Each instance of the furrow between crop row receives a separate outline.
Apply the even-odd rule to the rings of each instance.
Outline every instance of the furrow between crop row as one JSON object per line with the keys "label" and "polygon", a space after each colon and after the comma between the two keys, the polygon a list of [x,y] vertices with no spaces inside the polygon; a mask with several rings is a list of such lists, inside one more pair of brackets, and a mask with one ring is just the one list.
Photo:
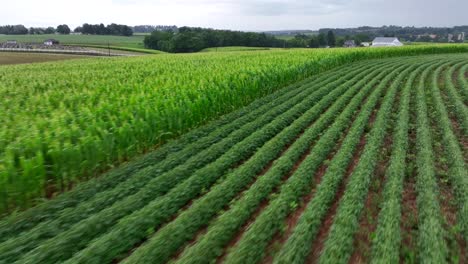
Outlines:
{"label": "furrow between crop row", "polygon": [[372,263],[395,263],[399,262],[401,237],[400,227],[401,217],[401,207],[403,187],[407,165],[406,161],[409,145],[408,132],[409,132],[411,89],[418,74],[420,74],[422,67],[420,67],[410,74],[403,89],[400,101],[398,113],[398,118],[393,137],[393,144],[391,156],[388,167],[386,171],[386,180],[384,188],[383,203],[378,218],[378,223],[375,237],[372,243],[372,255],[371,259]]}
{"label": "furrow between crop row", "polygon": [[[124,199],[72,227],[60,235],[42,243],[39,247],[23,256],[25,261],[35,261],[43,259],[62,260],[68,258],[75,252],[84,248],[89,241],[112,227],[112,231],[108,231],[105,236],[116,242],[110,244],[115,244],[127,237],[132,238],[126,241],[131,244],[131,240],[136,242],[146,235],[148,228],[156,228],[158,222],[160,224],[187,202],[197,196],[203,189],[208,187],[219,179],[227,169],[252,155],[257,148],[261,146],[285,127],[307,109],[314,105],[318,100],[330,92],[333,87],[329,85],[316,90],[299,104],[293,100],[288,104],[275,109],[277,112],[285,112],[279,116],[273,115],[266,115],[243,129],[237,130],[234,134],[218,143],[215,148],[211,148],[192,158],[190,162],[158,177],[154,181],[150,181],[144,188],[135,194]],[[216,153],[222,153],[221,157],[214,162],[204,167],[198,159],[212,160]],[[260,124],[270,121],[274,121],[259,130]],[[193,168],[202,167],[193,173]],[[228,145],[235,145],[226,151]],[[160,196],[169,191],[168,195]],[[119,221],[119,225],[112,226]],[[174,201],[178,201],[177,206]]]}
{"label": "furrow between crop row", "polygon": [[435,70],[438,64],[434,64],[423,72],[416,87],[416,146],[417,152],[416,161],[417,175],[416,182],[417,198],[418,220],[418,261],[425,263],[446,263],[447,247],[444,238],[444,231],[442,226],[440,206],[437,198],[438,192],[438,188],[435,176],[433,149],[431,144],[432,138],[430,133],[426,102],[425,101],[425,89],[431,82],[427,80],[430,72]]}
{"label": "furrow between crop row", "polygon": [[[201,149],[200,147],[190,148],[187,152],[183,153],[178,152],[174,155],[174,159],[167,159],[161,162],[161,166],[150,166],[136,174],[131,181],[125,182],[118,187],[107,192],[100,193],[93,199],[86,203],[82,203],[76,208],[65,210],[55,220],[43,222],[30,231],[22,234],[18,237],[12,239],[0,245],[1,252],[6,252],[4,256],[0,255],[0,259],[7,258],[11,255],[18,255],[35,247],[39,242],[52,237],[66,230],[74,224],[106,208],[110,205],[138,192],[143,187],[148,189],[146,185],[150,184],[168,184],[165,181],[177,183],[173,178],[180,177],[185,177],[190,171],[198,168],[214,160],[221,155],[232,145],[236,143],[234,140],[221,140],[219,143],[207,148],[209,146],[221,137],[220,133],[215,133],[215,135],[207,140],[201,140],[200,145],[208,149]],[[242,125],[244,122],[239,125],[235,123],[225,134],[232,136],[241,135],[247,136],[246,132],[255,130],[255,128],[270,121],[287,109],[302,100],[307,96],[315,92],[314,88],[323,83],[320,82],[314,85],[303,85],[304,90],[292,97],[290,93],[286,93],[285,97],[290,96],[289,100],[270,109],[261,108],[265,113],[266,118],[258,118],[255,121],[251,120],[255,115],[251,116],[249,123]],[[356,70],[353,71],[336,80],[334,76],[325,79],[325,81],[335,80],[324,86],[329,87],[340,81],[346,80],[356,74]],[[176,174],[170,174],[170,167],[176,167],[174,170],[177,172],[177,160],[187,160],[185,167]],[[147,198],[143,198],[139,200],[140,204],[149,199],[154,199],[154,192],[149,192]],[[242,127],[236,132],[230,133],[235,127]],[[258,111],[254,111],[254,114],[259,115]],[[210,152],[210,149],[215,149],[215,151]],[[237,136],[239,141],[242,137]],[[159,174],[160,176],[155,178]]]}
{"label": "furrow between crop row", "polygon": [[347,263],[353,251],[353,246],[354,236],[359,226],[359,219],[364,206],[365,199],[369,190],[369,186],[378,160],[378,152],[383,142],[386,132],[386,123],[390,115],[396,95],[401,88],[401,85],[411,71],[407,71],[399,75],[397,80],[392,85],[385,97],[380,110],[377,115],[375,123],[369,135],[367,144],[357,166],[351,176],[350,181],[346,187],[345,193],[341,201],[325,244],[321,255],[319,259],[320,263]]}
{"label": "furrow between crop row", "polygon": [[[0,222],[0,242],[29,229],[42,222],[55,218],[61,214],[63,209],[73,207],[91,199],[97,194],[113,188],[129,179],[133,179],[136,177],[130,177],[140,170],[149,166],[155,166],[164,160],[171,159],[173,160],[166,165],[174,166],[181,162],[194,153],[198,152],[209,144],[214,144],[224,136],[257,117],[261,113],[303,92],[303,86],[309,82],[304,81],[299,83],[278,91],[278,92],[256,101],[249,106],[234,112],[206,125],[191,131],[177,140],[171,141],[151,153],[128,164],[120,168],[113,170],[99,178],[93,179],[86,183],[80,185],[75,189],[39,206]],[[329,73],[323,75],[315,80],[317,85],[322,85],[334,79],[333,73]],[[312,82],[312,77],[308,81]],[[108,200],[104,199],[109,204]]]}
{"label": "furrow between crop row", "polygon": [[448,173],[455,196],[458,210],[458,222],[465,241],[468,241],[468,175],[466,165],[463,158],[463,152],[453,131],[446,106],[444,105],[438,84],[437,79],[441,69],[437,69],[432,75],[430,93],[430,97],[434,105],[436,116],[436,120],[439,130],[442,135],[442,140],[448,163]]}
{"label": "furrow between crop row", "polygon": [[[315,196],[309,204],[306,209],[293,233],[284,246],[275,262],[278,263],[300,263],[304,262],[311,248],[310,246],[319,230],[323,218],[329,209],[330,205],[334,199],[336,192],[342,181],[348,164],[352,157],[353,152],[361,138],[365,124],[362,124],[361,127],[357,126],[353,127],[349,132],[342,147],[332,161],[320,184],[317,188]],[[394,93],[402,79],[414,66],[401,72],[389,89]],[[366,110],[370,113],[365,112],[356,124],[360,122],[366,122],[374,108]],[[352,184],[354,171],[347,185]],[[380,82],[386,84],[392,79],[390,79]],[[390,101],[388,94],[385,98],[386,102]],[[392,78],[397,75],[398,71],[391,75]],[[383,116],[382,111],[379,111],[379,116]],[[389,104],[383,102],[382,107]],[[377,102],[372,103],[375,106]],[[375,127],[371,131],[375,131]],[[338,207],[338,214],[340,209]]]}
{"label": "furrow between crop row", "polygon": [[444,75],[445,83],[444,90],[447,94],[448,102],[452,107],[450,108],[453,109],[456,117],[463,131],[464,136],[468,136],[468,110],[467,106],[463,103],[463,99],[458,93],[454,85],[452,77],[456,68],[465,63],[466,63],[466,60],[453,66],[446,70]]}
{"label": "furrow between crop row", "polygon": [[[278,139],[286,135],[291,134],[289,138],[295,138],[299,131],[301,131],[320,116],[328,107],[331,104],[348,89],[348,85],[346,84],[333,91],[320,102],[297,119],[291,126],[284,130],[271,141],[265,145],[247,162],[216,187],[200,200],[194,203],[188,211],[184,213],[172,223],[161,230],[146,244],[132,255],[126,262],[133,263],[143,262],[162,263],[167,261],[173,253],[189,239],[191,238],[200,227],[207,224],[213,216],[235,197],[237,193],[243,189],[245,185],[251,182],[256,174],[254,173],[260,171],[267,162],[266,160],[260,163],[257,162],[270,156],[270,153],[277,153],[281,151],[280,147],[285,143],[279,144]],[[301,148],[304,153],[311,140],[315,139],[326,126],[327,123],[323,124],[319,124],[319,128],[315,129],[315,124],[309,129],[305,133],[298,141],[292,145],[286,153],[287,157],[293,153],[295,155],[293,160],[288,160],[288,165],[293,164],[300,155],[296,149]],[[280,167],[279,171],[275,171],[278,175],[282,175],[290,169],[290,167]],[[278,170],[278,160],[269,171]],[[364,74],[359,74],[353,79],[358,80],[366,75]],[[294,135],[290,132],[295,130]]]}
{"label": "furrow between crop row", "polygon": [[459,70],[457,78],[459,87],[460,93],[463,98],[465,105],[468,105],[468,81],[467,76],[468,68],[468,64],[466,64]]}
{"label": "furrow between crop row", "polygon": [[[226,259],[226,263],[249,263],[258,262],[263,256],[265,248],[272,237],[281,225],[283,221],[292,210],[291,204],[297,203],[303,195],[310,191],[312,176],[333,148],[335,142],[350,124],[351,117],[361,105],[362,100],[366,97],[366,91],[370,91],[378,81],[381,78],[386,75],[387,82],[395,74],[396,70],[392,67],[383,70],[379,76],[370,79],[362,89],[358,96],[354,97],[351,103],[337,119],[333,125],[323,134],[313,148],[310,154],[304,161],[297,170],[282,187],[280,193],[260,215],[247,231],[239,242],[228,255]],[[362,113],[366,113],[370,107],[374,107],[378,100],[379,94],[383,91],[385,85],[381,84],[373,92],[369,100],[363,107]],[[360,114],[360,116],[365,116],[365,114]],[[394,73],[389,75],[390,71]]]}

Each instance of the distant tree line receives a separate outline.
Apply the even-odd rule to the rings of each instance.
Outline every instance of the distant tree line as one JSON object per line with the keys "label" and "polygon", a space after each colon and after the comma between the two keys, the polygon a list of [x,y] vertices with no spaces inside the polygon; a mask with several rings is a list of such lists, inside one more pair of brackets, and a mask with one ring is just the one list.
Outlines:
{"label": "distant tree line", "polygon": [[64,24],[62,25],[57,26],[57,28],[51,27],[44,28],[40,27],[30,27],[27,34],[35,35],[48,34],[63,34],[65,35],[70,34],[71,31],[68,25]]}
{"label": "distant tree line", "polygon": [[[338,47],[342,47],[345,41],[352,38],[337,37],[332,30],[326,32],[322,32],[318,34],[308,34],[310,35],[302,34],[298,34],[293,38],[286,42],[285,46],[291,48],[318,48],[331,47],[329,48]],[[363,41],[368,41],[367,38],[362,38],[359,43]]]}
{"label": "distant tree line", "polygon": [[30,27],[28,33],[29,34],[34,35],[51,34],[55,34],[57,32],[56,28],[52,27],[43,28],[41,27]]}
{"label": "distant tree line", "polygon": [[170,26],[166,25],[155,25],[157,26],[151,25],[138,25],[133,27],[132,28],[134,33],[150,33],[156,30],[159,31],[167,31],[178,32],[178,27],[174,25]]}
{"label": "distant tree line", "polygon": [[366,27],[348,28],[324,28],[319,30],[319,33],[325,33],[331,30],[339,37],[344,37],[367,36],[368,39],[372,39],[379,36],[392,37],[397,37],[405,41],[420,41],[447,42],[447,38],[448,34],[458,34],[462,32],[468,33],[468,26],[442,27],[407,27],[395,26],[389,25],[391,26],[374,27],[364,26]]}
{"label": "distant tree line", "polygon": [[3,26],[0,26],[0,34],[11,35],[15,35],[28,34],[28,29],[23,25],[7,25]]}
{"label": "distant tree line", "polygon": [[[70,34],[71,30],[68,25],[64,24],[55,27],[33,27],[27,28],[23,25],[10,25],[0,26],[0,34],[11,35],[38,34]],[[86,23],[81,26],[76,28],[73,32],[81,32],[82,34],[99,35],[111,35],[130,36],[134,34],[132,28],[126,25],[112,24],[106,26],[103,24],[97,24],[95,25]]]}
{"label": "distant tree line", "polygon": [[52,27],[43,28],[45,27],[31,27],[28,29],[23,25],[12,25],[0,26],[0,34],[11,35],[37,34],[56,34],[54,33],[63,34],[70,34],[70,29],[67,25],[63,24],[64,25],[60,25],[56,28]]}
{"label": "distant tree line", "polygon": [[88,24],[86,23],[81,26],[76,28],[75,28],[74,32],[79,32],[83,34],[96,35],[111,35],[128,36],[132,36],[133,32],[132,28],[126,25],[121,25],[112,23],[112,24],[106,26],[103,24]]}
{"label": "distant tree line", "polygon": [[200,28],[182,27],[177,32],[169,31],[162,31],[156,30],[151,33],[151,35],[145,37],[144,41],[145,47],[164,51],[177,53],[190,52],[196,52],[206,48],[213,47],[238,46],[257,47],[283,47],[285,41],[277,39],[274,36],[263,33],[244,32],[236,31],[220,30]]}

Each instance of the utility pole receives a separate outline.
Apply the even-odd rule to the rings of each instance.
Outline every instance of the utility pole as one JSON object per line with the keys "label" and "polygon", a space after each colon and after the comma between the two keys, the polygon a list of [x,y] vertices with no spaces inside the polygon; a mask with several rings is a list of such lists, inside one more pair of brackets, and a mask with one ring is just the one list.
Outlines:
{"label": "utility pole", "polygon": [[110,45],[108,40],[108,56],[110,57],[111,56],[110,53]]}

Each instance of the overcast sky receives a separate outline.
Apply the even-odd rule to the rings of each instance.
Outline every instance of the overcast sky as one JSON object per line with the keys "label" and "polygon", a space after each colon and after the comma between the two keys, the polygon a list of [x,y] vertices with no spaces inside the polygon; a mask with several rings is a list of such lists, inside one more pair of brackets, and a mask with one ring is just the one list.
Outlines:
{"label": "overcast sky", "polygon": [[352,27],[366,25],[374,26],[389,25],[430,26],[451,26],[468,24],[468,0],[174,0],[170,1],[152,0],[76,0],[72,1],[62,0],[1,0],[0,7],[0,25],[9,24],[23,24],[27,26],[54,26],[65,23],[73,27],[86,23],[115,23],[131,25],[140,25],[144,24],[157,25],[198,26],[225,29],[246,30],[315,29],[326,27]]}

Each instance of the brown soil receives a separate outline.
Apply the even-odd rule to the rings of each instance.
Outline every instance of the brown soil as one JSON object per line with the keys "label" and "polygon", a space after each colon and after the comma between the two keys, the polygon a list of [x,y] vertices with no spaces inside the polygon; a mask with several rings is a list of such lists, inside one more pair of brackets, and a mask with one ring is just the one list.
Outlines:
{"label": "brown soil", "polygon": [[414,89],[411,93],[409,130],[408,133],[409,146],[406,161],[407,170],[403,185],[402,201],[401,208],[401,219],[400,228],[401,232],[400,259],[400,263],[415,263],[417,245],[416,236],[417,238],[418,224],[417,195],[416,190],[416,170],[415,166],[416,154],[416,111],[414,101],[415,97],[415,93]]}
{"label": "brown soil", "polygon": [[409,261],[407,260],[416,257],[416,240],[418,228],[418,218],[417,201],[416,184],[415,173],[410,174],[404,184],[402,199],[402,218],[400,226],[401,227],[402,243],[400,251],[400,259],[402,263]]}
{"label": "brown soil", "polygon": [[[444,80],[444,74],[443,71],[439,77],[439,85],[441,94],[443,101],[446,106],[450,121],[451,121],[453,131],[460,143],[464,148],[466,151],[468,148],[468,140],[466,136],[465,136],[458,120],[454,111],[454,108],[449,101],[447,93],[445,88],[446,86]],[[453,75],[452,76],[452,82],[453,82],[455,86],[457,82],[456,79],[457,71],[454,71]]]}
{"label": "brown soil", "polygon": [[[235,246],[245,232],[249,227],[256,219],[264,209],[268,206],[270,201],[266,198],[259,206],[251,217],[249,221],[244,224],[240,230],[232,240],[224,247],[222,255],[217,259],[217,263],[223,263],[227,255],[229,249]],[[283,177],[282,182],[286,181],[296,171],[300,165],[310,153],[311,146],[307,152],[301,156],[301,157],[294,165],[291,171]],[[295,139],[294,141],[289,144],[282,152],[279,156],[280,158],[287,151],[294,142],[302,136],[305,131],[304,129]],[[261,173],[261,175],[265,174],[271,167],[275,161],[271,161],[265,168]],[[279,189],[280,184],[273,189],[272,193],[277,193]],[[316,122],[313,122],[306,130],[312,126]],[[242,193],[235,199],[239,199],[243,193]],[[250,185],[246,190],[250,189]],[[230,209],[228,207],[226,210]]]}
{"label": "brown soil", "polygon": [[269,204],[269,200],[264,200],[257,209],[251,217],[249,221],[244,224],[234,238],[224,247],[223,252],[218,258],[216,262],[217,263],[223,263],[229,252],[229,249],[233,247],[239,242],[243,235],[247,230],[250,226],[260,214]]}
{"label": "brown soil", "polygon": [[332,204],[327,214],[324,219],[314,242],[308,257],[307,258],[306,263],[317,263],[330,229],[333,223],[333,220],[338,208],[341,199],[345,192],[346,186],[348,184],[351,175],[358,163],[365,146],[366,142],[366,135],[364,134],[361,138],[353,157],[351,161],[348,165],[344,178],[337,191],[334,202]]}
{"label": "brown soil", "polygon": [[[278,232],[271,241],[266,251],[266,256],[261,263],[273,263],[273,258],[277,250],[276,245],[283,245],[291,234],[299,220],[302,214],[313,197],[315,193],[315,188],[320,182],[328,167],[326,164],[322,164],[315,174],[314,177],[314,182],[311,187],[311,191],[303,198],[299,208],[289,215],[286,220],[286,228],[284,232]],[[330,154],[329,158],[333,158],[333,154]]]}
{"label": "brown soil", "polygon": [[[275,254],[278,250],[278,245],[283,245],[286,241],[293,231],[300,218],[300,217],[313,197],[316,190],[315,188],[320,182],[328,167],[327,163],[323,163],[315,173],[314,178],[313,176],[314,181],[311,187],[311,192],[304,196],[301,200],[300,206],[294,212],[289,215],[285,221],[286,227],[284,232],[277,232],[270,242],[266,250],[265,258],[262,261],[262,263],[272,263]],[[349,130],[349,127],[337,143],[333,150],[329,154],[326,160],[331,160],[336,153],[340,147],[346,135]],[[303,161],[310,153],[308,150],[308,153],[301,158],[300,162],[296,163],[293,169],[288,177],[294,173],[298,168]],[[311,146],[310,150],[313,148]]]}
{"label": "brown soil", "polygon": [[[372,127],[376,119],[377,113],[380,108],[382,96],[371,114],[365,133],[361,137],[354,154],[352,159],[348,166],[343,179],[338,189],[333,202],[327,214],[323,219],[322,224],[314,241],[311,246],[311,250],[306,260],[306,263],[318,263],[319,258],[325,242],[331,227],[340,202],[345,192],[346,187],[351,177],[350,177],[355,168],[359,162],[362,153],[365,147],[367,140],[367,133]],[[368,96],[362,104],[363,105],[368,101]],[[344,135],[348,134],[349,127]]]}
{"label": "brown soil", "polygon": [[[376,166],[371,183],[369,192],[366,200],[364,209],[360,220],[359,229],[354,238],[354,252],[350,259],[349,263],[368,263],[372,244],[372,239],[371,235],[375,232],[377,225],[377,221],[380,210],[380,205],[382,201],[382,194],[385,181],[385,173],[391,154],[391,149],[393,142],[392,129],[388,129],[380,155],[380,159]],[[396,103],[400,100],[397,98]]]}
{"label": "brown soil", "polygon": [[[431,129],[434,136],[433,140],[433,144],[435,160],[436,175],[440,192],[439,201],[440,206],[444,220],[444,228],[446,231],[446,238],[449,250],[449,256],[455,259],[451,259],[451,262],[456,262],[457,257],[459,262],[460,263],[466,263],[466,243],[459,232],[453,231],[457,223],[457,212],[456,201],[453,192],[453,188],[449,182],[449,169],[447,161],[450,157],[447,157],[442,138],[441,130],[438,128],[436,118],[435,116],[431,116]],[[461,133],[458,129],[458,124],[454,119],[454,115],[449,113],[449,116],[455,129],[454,133],[460,138]],[[435,109],[429,107],[430,113],[434,113]],[[442,92],[443,96],[446,97],[446,94]]]}
{"label": "brown soil", "polygon": [[[442,212],[445,220],[444,227],[448,232],[448,236],[447,238],[450,250],[449,255],[453,257],[453,256],[458,257],[458,263],[467,263],[468,260],[466,254],[466,242],[463,238],[460,232],[454,232],[454,227],[457,223],[457,211],[456,202],[452,192],[452,188],[447,182],[443,181],[439,181],[440,190],[440,194],[439,199]],[[455,262],[455,258],[451,260]]]}
{"label": "brown soil", "polygon": [[57,189],[55,184],[46,184],[45,187],[45,195],[47,199],[51,199],[56,196],[57,193],[59,193],[59,190]]}
{"label": "brown soil", "polygon": [[[209,226],[210,225],[208,225],[199,230],[194,238],[183,247],[181,247],[172,259],[174,261],[178,259],[184,251],[186,248],[190,247],[196,243],[199,239],[202,236],[206,233]],[[258,179],[258,177],[262,176],[269,171],[276,159],[270,161],[267,166],[265,166],[261,172],[257,174],[256,179]],[[255,183],[255,179],[242,191],[233,199],[234,201],[239,199],[246,191],[250,189],[250,187]],[[290,147],[293,143],[289,143],[283,150],[278,157],[281,157]],[[229,210],[231,202],[224,209],[225,211]],[[302,132],[295,138],[294,142],[304,133]],[[257,211],[256,210],[255,214],[259,215],[260,211]],[[267,205],[261,204],[260,208],[261,207],[263,206],[263,208]],[[240,235],[238,239],[236,240],[240,239]]]}

